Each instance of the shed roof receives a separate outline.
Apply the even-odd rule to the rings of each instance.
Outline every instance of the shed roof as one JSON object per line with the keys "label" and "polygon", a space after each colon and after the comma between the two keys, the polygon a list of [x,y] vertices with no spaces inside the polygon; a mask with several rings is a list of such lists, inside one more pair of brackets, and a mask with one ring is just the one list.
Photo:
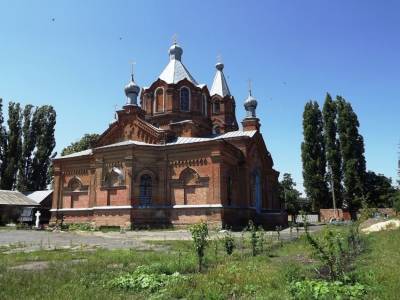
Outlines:
{"label": "shed roof", "polygon": [[37,203],[18,191],[0,190],[0,205],[15,206],[38,206],[38,203]]}
{"label": "shed roof", "polygon": [[32,191],[24,193],[28,198],[34,201],[39,204],[44,200],[50,195],[53,193],[53,190],[41,190],[37,191]]}

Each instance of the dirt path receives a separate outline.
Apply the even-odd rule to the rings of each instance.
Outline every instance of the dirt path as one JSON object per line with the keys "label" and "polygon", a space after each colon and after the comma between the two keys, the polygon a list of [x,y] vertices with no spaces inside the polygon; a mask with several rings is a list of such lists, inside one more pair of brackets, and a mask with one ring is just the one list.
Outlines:
{"label": "dirt path", "polygon": [[[3,247],[3,252],[30,251],[45,249],[91,249],[95,248],[118,249],[131,248],[129,249],[146,250],[150,249],[157,250],[164,250],[163,246],[156,246],[146,242],[150,241],[187,240],[191,239],[190,233],[186,230],[151,230],[129,231],[125,233],[113,232],[104,233],[99,231],[91,232],[55,232],[27,230],[0,229],[0,251]],[[288,228],[280,232],[282,240],[288,240],[292,238],[296,238],[297,234],[294,229],[291,236],[290,231]],[[310,231],[314,232],[320,230],[323,226],[311,226]],[[223,233],[211,232],[211,239],[218,235],[222,237]],[[276,237],[276,232],[267,232],[268,235]],[[241,236],[241,232],[234,232],[233,235],[237,237]],[[302,227],[299,234],[303,233]]]}

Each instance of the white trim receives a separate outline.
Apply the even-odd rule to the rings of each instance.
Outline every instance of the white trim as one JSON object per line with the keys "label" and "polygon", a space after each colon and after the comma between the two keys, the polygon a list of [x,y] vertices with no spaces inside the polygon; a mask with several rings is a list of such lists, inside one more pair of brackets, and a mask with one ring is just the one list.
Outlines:
{"label": "white trim", "polygon": [[61,208],[59,209],[50,209],[51,212],[60,211],[89,211],[94,209],[92,208]]}
{"label": "white trim", "polygon": [[[156,113],[161,113],[165,112],[165,92],[164,87],[159,87],[155,89],[154,96],[153,107],[153,111],[154,115]],[[157,102],[156,104],[157,98],[157,92],[160,88],[162,90],[163,102],[163,107],[162,111],[156,111],[156,108],[157,104],[156,106]]]}
{"label": "white trim", "polygon": [[133,207],[129,205],[125,205],[127,206],[97,206],[92,208],[95,210],[104,210],[121,209],[129,209]]}
{"label": "white trim", "polygon": [[173,205],[172,208],[223,208],[223,205],[221,204],[201,204],[197,205]]}
{"label": "white trim", "polygon": [[[191,110],[191,90],[190,88],[186,86],[182,86],[181,88],[180,86],[179,93],[179,110],[183,112],[190,112]],[[182,110],[181,107],[182,109],[181,100],[181,92],[183,88],[186,88],[188,90],[189,94],[189,109],[187,110]]]}

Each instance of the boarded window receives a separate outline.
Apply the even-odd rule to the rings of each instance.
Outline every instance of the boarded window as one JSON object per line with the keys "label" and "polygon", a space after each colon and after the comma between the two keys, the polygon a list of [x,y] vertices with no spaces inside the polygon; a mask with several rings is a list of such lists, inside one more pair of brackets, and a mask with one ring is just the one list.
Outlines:
{"label": "boarded window", "polygon": [[189,111],[190,109],[190,91],[188,88],[184,87],[180,89],[180,110],[183,111]]}
{"label": "boarded window", "polygon": [[163,112],[164,110],[164,94],[163,89],[160,88],[156,90],[155,101],[155,111],[158,112]]}

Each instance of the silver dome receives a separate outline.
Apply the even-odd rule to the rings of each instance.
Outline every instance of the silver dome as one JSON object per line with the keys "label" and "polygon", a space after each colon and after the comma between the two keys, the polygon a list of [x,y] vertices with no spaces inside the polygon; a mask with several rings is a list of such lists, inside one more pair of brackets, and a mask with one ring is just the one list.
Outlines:
{"label": "silver dome", "polygon": [[125,86],[125,93],[127,97],[127,104],[130,105],[137,105],[137,96],[138,96],[140,91],[140,87],[135,83],[134,78],[132,73],[131,77],[131,81]]}
{"label": "silver dome", "polygon": [[175,59],[180,61],[183,53],[183,49],[176,43],[175,43],[169,48],[169,52],[170,60],[171,60]]}
{"label": "silver dome", "polygon": [[258,103],[256,99],[252,96],[251,91],[249,91],[249,95],[245,101],[244,100],[244,105],[246,112],[247,113],[246,118],[256,118],[256,110]]}

